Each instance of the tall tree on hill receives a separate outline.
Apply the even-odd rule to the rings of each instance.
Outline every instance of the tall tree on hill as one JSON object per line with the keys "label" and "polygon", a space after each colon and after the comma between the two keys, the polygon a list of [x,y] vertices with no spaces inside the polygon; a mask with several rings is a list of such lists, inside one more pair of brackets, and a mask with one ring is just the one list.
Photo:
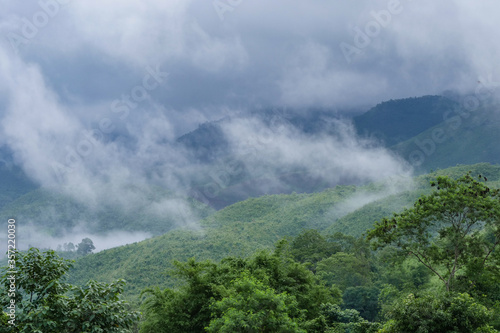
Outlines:
{"label": "tall tree on hill", "polygon": [[92,253],[92,252],[95,248],[95,247],[92,240],[89,238],[84,238],[77,246],[77,253],[83,256]]}
{"label": "tall tree on hill", "polygon": [[456,180],[442,175],[430,184],[437,189],[430,194],[421,196],[413,207],[393,216],[377,222],[374,229],[368,232],[368,239],[372,240],[376,248],[392,245],[402,250],[404,254],[414,257],[438,277],[448,291],[459,289],[471,290],[477,287],[483,277],[488,276],[489,281],[500,278],[500,252],[495,250],[500,241],[500,197],[499,190],[491,189],[480,180],[485,178],[479,175],[479,181],[474,179],[469,173]]}

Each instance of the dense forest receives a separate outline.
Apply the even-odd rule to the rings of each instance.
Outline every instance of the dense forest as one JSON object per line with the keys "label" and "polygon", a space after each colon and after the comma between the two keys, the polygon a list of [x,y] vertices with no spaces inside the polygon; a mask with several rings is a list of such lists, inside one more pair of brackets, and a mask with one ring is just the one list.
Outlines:
{"label": "dense forest", "polygon": [[[10,332],[280,332],[496,332],[500,326],[500,257],[497,246],[500,241],[500,193],[495,184],[498,179],[497,167],[484,164],[469,167],[475,171],[459,175],[466,167],[457,167],[420,178],[417,182],[428,182],[428,188],[410,204],[394,213],[380,217],[360,235],[348,235],[319,225],[315,228],[299,228],[296,234],[269,241],[274,245],[247,252],[252,255],[216,255],[209,259],[173,257],[169,270],[162,272],[168,286],[163,288],[149,282],[146,276],[135,270],[142,280],[140,294],[136,298],[125,292],[126,282],[120,279],[104,282],[67,283],[67,277],[78,272],[71,269],[72,261],[58,256],[55,252],[33,249],[17,254],[18,288],[15,304],[21,309],[17,328],[7,327],[8,313],[3,314],[3,331]],[[256,201],[250,201],[254,210],[238,216],[242,226],[269,212]],[[89,272],[98,255],[91,254],[79,260],[75,268]],[[150,265],[159,264],[144,253],[137,252]],[[347,195],[354,188],[338,188],[336,195]],[[9,274],[2,276],[2,284],[9,289]],[[261,224],[251,231],[265,237]],[[129,246],[119,248],[130,256],[134,250]],[[7,308],[9,299],[4,296],[2,305]],[[229,207],[218,214],[232,214]],[[296,194],[295,203],[305,198]],[[302,203],[301,210],[313,207]],[[272,206],[273,200],[266,200],[267,205]],[[106,251],[115,256],[120,252]],[[294,208],[288,205],[286,211]]]}

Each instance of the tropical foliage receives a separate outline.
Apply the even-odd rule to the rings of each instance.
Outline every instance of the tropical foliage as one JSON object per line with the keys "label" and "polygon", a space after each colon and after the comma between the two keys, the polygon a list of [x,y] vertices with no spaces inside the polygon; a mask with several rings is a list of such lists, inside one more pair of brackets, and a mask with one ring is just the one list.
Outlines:
{"label": "tropical foliage", "polygon": [[[59,257],[52,251],[41,252],[37,249],[32,248],[25,253],[17,253],[15,269],[16,273],[12,273],[12,268],[5,268],[5,273],[1,279],[1,285],[10,293],[3,293],[1,299],[2,308],[6,310],[0,331],[5,332],[40,333],[110,332],[123,332],[127,329],[131,328],[138,322],[139,314],[129,309],[127,304],[120,296],[126,281],[120,280],[110,284],[89,281],[82,287],[71,285],[64,282],[64,276],[71,265],[71,261]],[[9,307],[15,310],[10,312]]]}

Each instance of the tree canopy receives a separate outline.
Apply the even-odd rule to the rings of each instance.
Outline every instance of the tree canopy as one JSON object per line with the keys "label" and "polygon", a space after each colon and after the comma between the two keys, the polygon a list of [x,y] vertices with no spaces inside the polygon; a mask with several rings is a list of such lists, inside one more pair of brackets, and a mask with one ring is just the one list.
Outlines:
{"label": "tree canopy", "polygon": [[[133,327],[139,320],[139,312],[128,311],[129,305],[120,296],[125,284],[125,280],[119,280],[110,284],[90,281],[83,287],[71,285],[64,282],[65,275],[73,262],[57,256],[54,251],[41,252],[34,247],[25,252],[18,252],[16,260],[15,295],[2,294],[1,303],[4,310],[14,299],[16,307],[14,325],[1,321],[0,332],[45,333],[111,332],[122,332],[126,329]],[[9,269],[5,269],[5,273],[2,277],[0,283],[8,290],[12,281],[8,273]]]}
{"label": "tree canopy", "polygon": [[441,333],[446,332],[465,332],[488,333],[497,333],[499,332],[488,325],[493,316],[493,312],[487,309],[485,306],[478,303],[468,294],[452,293],[447,293],[438,295],[434,294],[426,293],[421,295],[410,294],[405,298],[395,303],[392,309],[388,314],[388,320],[380,332],[384,333],[415,332]]}
{"label": "tree canopy", "polygon": [[[146,298],[143,304],[145,320],[141,328],[141,333],[181,332],[201,332],[205,330],[213,332],[324,332],[337,326],[346,328],[356,324],[365,327],[376,327],[359,316],[359,312],[352,310],[345,312],[338,307],[331,307],[341,303],[341,292],[336,286],[328,287],[320,280],[304,265],[292,259],[287,243],[283,241],[278,243],[275,252],[261,251],[247,259],[227,257],[218,264],[209,261],[199,262],[191,259],[184,263],[176,263],[177,268],[173,273],[182,278],[184,282],[179,288],[162,290],[151,288],[145,291]],[[335,318],[345,318],[346,315],[356,323],[340,322]]]}
{"label": "tree canopy", "polygon": [[456,180],[443,176],[437,177],[436,181],[431,181],[431,186],[436,188],[431,194],[422,196],[415,202],[414,206],[390,218],[385,218],[375,223],[375,228],[368,232],[368,239],[372,240],[376,248],[384,247],[390,245],[395,246],[405,254],[414,257],[437,276],[448,291],[458,287],[457,280],[466,280],[466,284],[473,288],[484,274],[494,273],[498,275],[499,269],[499,254],[495,249],[500,241],[500,197],[498,189],[490,189],[482,180],[487,180],[479,174],[477,181],[469,173]]}

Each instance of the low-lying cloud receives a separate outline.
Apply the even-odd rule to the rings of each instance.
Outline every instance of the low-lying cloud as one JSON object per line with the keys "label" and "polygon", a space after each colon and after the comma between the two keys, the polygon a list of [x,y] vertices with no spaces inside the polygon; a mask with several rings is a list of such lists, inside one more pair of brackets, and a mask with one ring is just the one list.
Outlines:
{"label": "low-lying cloud", "polygon": [[224,125],[225,132],[235,154],[244,164],[246,168],[252,174],[252,178],[267,177],[274,179],[280,179],[280,174],[285,174],[289,172],[301,172],[313,178],[321,179],[331,184],[335,184],[347,179],[360,183],[375,181],[397,175],[407,174],[411,172],[411,168],[401,159],[386,149],[369,140],[359,138],[351,124],[346,121],[335,119],[325,120],[329,133],[320,133],[311,135],[301,132],[286,121],[268,126],[254,118],[243,118],[228,123]]}

